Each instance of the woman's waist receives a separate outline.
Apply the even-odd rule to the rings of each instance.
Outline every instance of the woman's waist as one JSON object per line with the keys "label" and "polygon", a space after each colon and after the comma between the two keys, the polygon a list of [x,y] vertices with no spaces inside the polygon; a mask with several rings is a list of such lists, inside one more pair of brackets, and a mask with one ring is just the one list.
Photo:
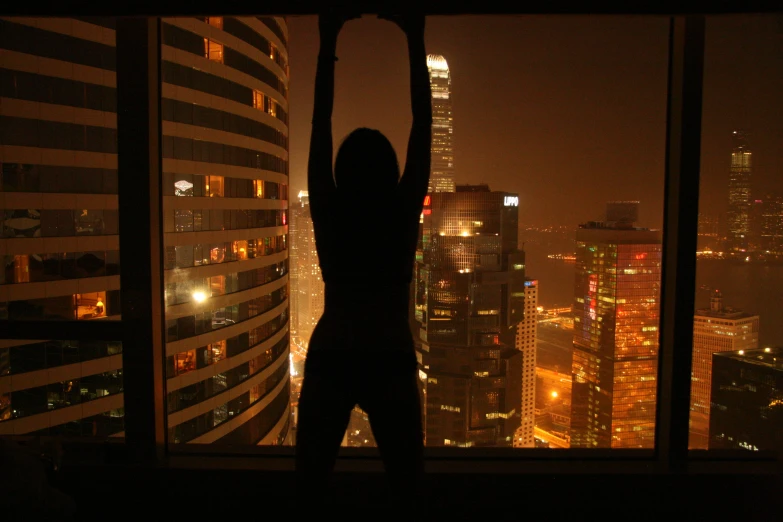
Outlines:
{"label": "woman's waist", "polygon": [[375,349],[390,348],[399,349],[412,348],[414,340],[409,323],[404,319],[397,319],[386,317],[371,317],[358,315],[353,317],[332,315],[325,313],[317,323],[310,340],[310,349],[313,345],[344,348],[357,348],[366,347]]}
{"label": "woman's waist", "polygon": [[[370,281],[359,283],[332,282],[325,284],[325,307],[329,307],[329,305],[354,307],[357,305],[368,306],[375,309],[391,310],[396,309],[407,313],[410,299],[410,282]],[[363,311],[357,310],[358,314]]]}

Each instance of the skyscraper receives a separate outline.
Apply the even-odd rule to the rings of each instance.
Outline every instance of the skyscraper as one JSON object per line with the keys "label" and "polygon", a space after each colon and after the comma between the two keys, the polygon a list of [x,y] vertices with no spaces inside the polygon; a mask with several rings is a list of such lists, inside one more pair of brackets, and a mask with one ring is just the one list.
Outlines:
{"label": "skyscraper", "polygon": [[582,224],[576,231],[576,253],[574,311],[574,334],[571,421],[571,447],[593,448],[652,448],[654,443],[656,387],[658,355],[659,300],[661,276],[661,231],[634,227],[635,214],[627,203],[610,204],[607,209],[607,221]]}
{"label": "skyscraper", "polygon": [[715,353],[712,357],[712,384],[711,399],[713,408],[710,417],[710,438],[709,449],[743,449],[755,451],[764,450],[783,451],[783,347],[767,347],[760,349]]}
{"label": "skyscraper", "polygon": [[763,251],[776,255],[783,255],[783,196],[772,194],[767,194],[763,200],[760,223],[760,244]]}
{"label": "skyscraper", "polygon": [[[281,443],[288,432],[289,407],[287,229],[288,146],[286,25],[284,19],[267,17],[209,17],[162,19],[161,101],[165,268],[167,412],[170,442]],[[18,191],[25,215],[14,208],[4,222],[5,237],[20,237],[10,244],[13,262],[4,272],[14,277],[3,286],[7,318],[106,319],[119,314],[116,124],[115,21],[109,18],[53,19],[0,20],[3,37],[3,191]],[[1,433],[121,434],[123,409],[121,344],[68,341],[5,342],[5,359],[15,387],[0,403],[10,405],[10,416],[0,426]]]}
{"label": "skyscraper", "polygon": [[453,141],[453,121],[451,91],[451,78],[447,62],[443,56],[430,54],[427,59],[432,96],[433,121],[432,126],[431,173],[428,192],[455,192],[454,152]]}
{"label": "skyscraper", "polygon": [[517,328],[516,348],[520,351],[522,356],[520,425],[514,436],[513,447],[534,447],[535,409],[536,371],[536,344],[538,325],[538,297],[539,281],[527,277],[524,283],[525,288],[524,307],[524,316]]}
{"label": "skyscraper", "polygon": [[296,344],[306,350],[313,330],[324,310],[324,294],[325,290],[315,245],[313,223],[310,212],[308,191],[299,191],[298,200],[291,208],[292,215],[290,232],[291,244],[292,313],[292,325]]}
{"label": "skyscraper", "polygon": [[514,433],[520,424],[522,363],[523,355],[516,347],[517,328],[524,314],[524,253],[518,249],[518,197],[514,194],[490,191],[487,185],[457,187],[454,193],[443,192],[431,194],[425,200],[420,247],[417,257],[414,293],[414,331],[419,333],[417,352],[420,364],[425,410],[426,441],[428,445],[479,446],[512,446]]}
{"label": "skyscraper", "polygon": [[304,363],[310,338],[314,329],[324,310],[325,289],[315,246],[314,231],[309,202],[309,195],[307,191],[300,191],[297,199],[291,206],[291,220],[289,228],[290,245],[291,293],[291,327],[292,399],[293,417],[292,434],[294,439],[298,414],[298,402],[304,375]]}
{"label": "skyscraper", "polygon": [[166,304],[169,441],[176,443],[281,444],[287,435],[289,426],[289,328],[287,224],[288,190],[288,78],[286,24],[282,18],[256,17],[165,18],[162,23],[162,84],[164,224]]}
{"label": "skyscraper", "polygon": [[733,143],[729,173],[728,192],[728,209],[727,218],[729,249],[734,250],[747,250],[751,229],[750,217],[752,204],[751,193],[752,153],[748,145],[746,132],[740,131],[733,131]]}
{"label": "skyscraper", "polygon": [[[0,291],[0,318],[12,320],[108,320],[120,318],[116,91],[114,22],[110,19],[3,18],[0,22],[2,115],[0,119],[3,223],[0,249],[4,253]],[[38,340],[0,340],[0,434],[107,436],[123,433],[124,410],[121,342],[36,339]]]}
{"label": "skyscraper", "polygon": [[717,289],[710,298],[710,308],[697,310],[694,321],[691,404],[689,443],[689,449],[708,449],[710,418],[710,400],[713,354],[720,352],[751,350],[758,347],[759,317],[742,311],[724,307],[722,295]]}

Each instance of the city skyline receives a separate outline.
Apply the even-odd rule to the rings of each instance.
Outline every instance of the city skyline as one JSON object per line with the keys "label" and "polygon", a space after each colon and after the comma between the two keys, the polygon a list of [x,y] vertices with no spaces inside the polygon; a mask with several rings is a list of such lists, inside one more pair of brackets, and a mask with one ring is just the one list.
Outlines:
{"label": "city skyline", "polygon": [[[582,221],[601,219],[595,201],[645,198],[639,224],[655,229],[662,226],[668,24],[665,18],[589,17],[555,17],[428,16],[426,37],[427,51],[443,55],[448,62],[453,84],[454,118],[457,123],[454,146],[458,183],[488,183],[520,194],[520,222],[574,226]],[[707,214],[725,214],[732,131],[742,127],[752,132],[754,151],[754,193],[783,192],[783,130],[775,123],[783,117],[783,100],[777,95],[783,85],[783,34],[776,23],[780,16],[708,17],[705,66],[700,210]],[[389,137],[403,163],[410,123],[404,38],[393,25],[367,16],[345,25],[338,44],[334,130],[337,143],[356,126],[377,127]],[[315,18],[295,17],[289,20],[298,37],[291,42],[291,61],[298,72],[292,86],[292,150],[291,182],[295,189],[303,188],[317,41]]]}
{"label": "city skyline", "polygon": [[[296,414],[287,415],[288,407],[284,391],[289,358],[288,338],[289,298],[292,306],[298,308],[297,301],[314,301],[305,330],[311,330],[318,318],[319,291],[302,291],[292,282],[287,286],[289,263],[298,263],[299,254],[291,247],[298,233],[294,224],[288,229],[288,219],[297,220],[287,161],[289,138],[287,91],[286,33],[283,23],[271,20],[208,17],[204,19],[166,19],[163,23],[162,143],[164,171],[162,175],[164,206],[161,227],[164,237],[164,252],[167,355],[165,371],[168,382],[169,437],[172,442],[244,442],[263,439],[264,443],[280,444],[288,439],[289,419],[294,420]],[[466,174],[469,183],[459,183],[463,199],[482,199],[476,195],[490,192],[487,184],[481,184],[482,177],[500,175],[492,162],[523,156],[515,176],[505,178],[494,187],[503,195],[502,212],[513,211],[514,231],[509,228],[493,240],[487,230],[494,226],[493,217],[472,220],[464,218],[489,210],[484,201],[482,209],[461,207],[444,194],[428,196],[422,221],[426,231],[420,257],[429,256],[429,264],[450,263],[461,273],[453,279],[477,277],[475,281],[464,287],[464,297],[471,298],[471,319],[445,314],[446,308],[430,309],[429,302],[411,312],[419,319],[455,323],[454,331],[475,332],[485,344],[516,348],[519,353],[486,351],[484,365],[491,359],[506,382],[501,392],[485,396],[481,423],[471,418],[466,437],[447,438],[438,434],[433,439],[449,440],[450,445],[492,444],[490,430],[495,432],[494,445],[530,445],[530,423],[525,424],[525,413],[537,407],[534,403],[538,384],[530,378],[531,369],[536,375],[537,333],[540,318],[532,302],[525,302],[526,318],[515,317],[523,291],[510,289],[499,307],[486,308],[487,303],[496,301],[496,281],[486,275],[507,272],[491,261],[499,240],[502,251],[524,256],[517,234],[521,231],[519,214],[533,210],[525,205],[544,178],[552,187],[565,180],[551,175],[551,171],[565,156],[586,157],[584,169],[562,172],[571,182],[566,186],[558,186],[561,199],[545,200],[542,192],[534,200],[548,201],[547,208],[536,210],[536,219],[545,220],[548,212],[557,212],[557,219],[576,216],[570,227],[578,238],[585,235],[584,230],[615,230],[617,221],[651,222],[650,231],[660,232],[663,224],[650,218],[648,203],[656,200],[654,180],[642,178],[646,167],[640,170],[622,159],[632,151],[623,149],[622,139],[612,151],[604,151],[611,167],[598,175],[587,175],[595,150],[565,148],[556,154],[546,153],[551,144],[539,142],[540,148],[529,154],[533,142],[522,141],[498,154],[495,142],[486,142],[486,134],[495,136],[500,143],[540,122],[533,115],[515,120],[515,127],[495,128],[491,101],[477,96],[459,99],[451,106],[452,89],[481,92],[470,72],[477,64],[452,51],[448,52],[449,66],[442,55],[432,55],[430,71],[447,71],[447,75],[430,78],[439,96],[448,91],[449,104],[435,109],[448,131],[433,142],[433,154],[440,151],[446,165],[453,169],[453,160],[465,149],[488,160],[482,167]],[[20,319],[43,310],[44,315],[89,319],[119,317],[118,275],[116,170],[111,168],[117,152],[112,152],[112,132],[116,133],[116,107],[106,78],[82,88],[83,96],[73,98],[73,91],[62,90],[72,98],[40,101],[60,90],[35,90],[35,83],[56,81],[45,75],[33,81],[21,60],[10,60],[12,81],[3,82],[4,94],[12,102],[4,104],[4,124],[3,191],[19,193],[4,199],[18,206],[4,208],[4,246],[10,246],[2,281],[6,299],[3,311],[11,319]],[[10,374],[56,368],[43,386],[24,384],[15,376],[11,392],[0,395],[0,420],[13,421],[3,425],[3,429],[23,433],[38,427],[40,432],[57,433],[66,426],[51,423],[49,418],[66,419],[68,428],[98,435],[121,434],[122,419],[121,402],[121,371],[122,347],[116,343],[104,343],[100,346],[76,341],[4,342],[0,354],[0,373],[6,385],[12,381]],[[766,248],[778,249],[783,232],[783,202],[760,173],[769,172],[769,164],[757,163],[756,143],[767,144],[777,131],[761,132],[753,129],[751,146],[732,147],[730,143],[708,162],[721,163],[721,178],[709,181],[705,176],[701,204],[713,193],[720,195],[729,210],[732,204],[742,206],[739,232],[748,234],[749,253],[754,255]],[[747,289],[731,292],[732,298],[741,294],[742,308],[763,317],[777,309],[772,299],[747,302],[749,294],[762,294],[777,286],[774,259],[770,258],[770,270],[737,274],[738,263],[760,262],[744,255],[723,266],[725,273],[717,284],[736,284],[748,280]],[[109,161],[93,165],[91,156],[83,155],[72,165],[36,165],[34,160],[22,162],[19,148],[32,144],[51,162],[58,148],[105,154]],[[700,240],[717,244],[719,249],[731,235],[721,231],[731,214],[708,205],[700,215]],[[464,110],[469,114],[478,106],[485,109],[483,125],[474,121],[466,127],[476,142],[461,146],[451,142],[452,115]],[[64,141],[63,126],[56,111],[35,112],[41,123],[30,124],[31,103],[68,107],[85,128]],[[704,413],[709,370],[704,371],[706,358],[694,339],[694,362],[694,380],[702,387],[694,395],[694,407]],[[5,43],[16,45],[36,41],[19,32],[33,30],[55,33],[63,29],[47,21],[19,23],[3,21],[4,27],[17,31]],[[538,282],[546,292],[556,284],[547,265],[536,260],[534,265],[535,293],[526,285],[523,295],[528,299],[539,299]],[[59,379],[66,360],[73,361],[73,357],[97,359],[86,374],[69,373],[65,380]],[[111,26],[102,26],[100,35],[96,36],[87,31],[88,22],[75,21],[70,29],[76,39],[96,43],[95,38],[106,38]],[[289,368],[294,385],[291,406],[296,404],[296,387],[301,381],[303,353],[306,349],[306,340],[295,347],[299,360]],[[360,445],[367,443],[367,417],[357,412],[351,422],[355,440],[348,443]],[[547,410],[555,429],[560,430],[571,422],[564,402]],[[593,310],[583,308],[577,296],[574,307],[577,336],[584,334],[584,317],[592,318]],[[756,343],[765,335],[776,343],[782,338],[780,325],[766,319],[763,332],[757,332]],[[601,281],[595,281],[596,295],[603,293],[595,302],[614,298],[614,305],[624,304],[611,285],[601,287]],[[18,250],[21,245],[49,245],[52,236],[58,236],[57,248],[66,252],[56,255],[49,251]],[[307,249],[307,274],[320,283],[312,238]],[[444,415],[458,413],[465,418],[474,405],[464,408],[438,398],[439,404],[432,404],[446,407],[439,410]],[[626,201],[607,213],[596,211],[596,203],[614,196]],[[584,259],[577,259],[576,270],[564,277],[573,290],[574,276],[578,286],[584,278]],[[199,89],[212,89],[211,84],[228,86],[231,81],[240,86],[247,96],[239,96],[235,86],[218,95]],[[650,418],[636,419],[642,435],[642,446],[649,447]],[[81,402],[90,403],[89,412],[97,415],[74,417],[68,408]],[[657,326],[646,325],[645,347],[657,347]],[[449,342],[444,342],[433,351],[421,349],[420,356],[427,366]],[[636,325],[617,321],[615,335],[633,336]],[[507,69],[495,69],[493,75],[480,77],[482,82],[511,81],[503,76]],[[400,96],[392,107],[398,120],[404,116],[407,97]],[[453,368],[457,361],[465,362],[457,373],[474,363],[461,352],[453,361],[439,361]],[[443,220],[437,234],[433,235],[433,211],[452,215]],[[554,256],[544,263],[554,264],[570,255],[570,250],[549,250]],[[497,376],[480,369],[462,376],[464,380]],[[486,325],[499,315],[513,333]],[[697,301],[703,299],[704,289],[715,288],[715,283],[697,285]],[[523,96],[507,106],[510,113],[529,100]],[[101,125],[83,124],[95,115],[91,111],[102,113]],[[299,210],[306,208],[306,191],[299,191]],[[637,215],[636,199],[642,196],[645,200],[641,216]],[[434,338],[454,333],[433,327]],[[652,148],[642,146],[637,159],[651,154]],[[519,275],[525,276],[528,263],[521,257]],[[422,381],[429,385],[429,374],[442,370],[427,368]],[[583,385],[575,364],[574,385]],[[451,63],[458,64],[453,69],[459,81],[451,83]],[[648,394],[644,398],[644,415],[650,412]],[[643,380],[646,387],[656,379],[647,373]],[[642,115],[641,107],[630,107],[629,114]],[[112,45],[102,44],[101,53],[107,56]],[[414,331],[427,340],[428,328]],[[264,63],[261,71],[245,59],[249,56],[253,63]],[[507,188],[521,183],[523,187],[518,193]],[[299,330],[298,311],[296,320],[290,323],[292,329]],[[609,120],[618,117],[613,108],[605,105],[610,111]],[[752,176],[750,162],[743,159],[749,154],[753,153]],[[371,47],[351,49],[362,53],[375,49]],[[479,436],[469,431],[474,428],[487,432]],[[585,437],[577,436],[574,445],[582,445]],[[633,218],[612,217],[617,211]],[[598,129],[606,132],[606,122],[599,122]],[[512,91],[505,87],[496,92],[505,95]],[[267,400],[264,394],[271,391],[275,401]],[[90,60],[76,53],[72,60]],[[655,60],[639,60],[648,65],[659,63]],[[579,196],[579,204],[571,204],[573,195]],[[582,400],[585,393],[574,393],[576,400]],[[582,362],[588,360],[591,354],[580,354]],[[568,320],[555,324],[568,329]],[[577,419],[576,428],[583,429],[584,422]],[[584,409],[582,403],[576,403],[574,411]],[[389,78],[379,75],[373,81],[384,81]],[[732,130],[722,138],[737,137]],[[86,95],[99,84],[103,89]],[[643,88],[640,100],[649,100]],[[549,161],[539,169],[541,157]],[[61,206],[65,201],[74,203],[65,209]],[[434,296],[444,289],[432,287]],[[48,193],[61,193],[69,196],[55,197]],[[558,373],[556,366],[543,371]],[[650,32],[655,24],[651,22],[645,26]],[[423,271],[431,273],[432,266],[426,265]],[[310,223],[300,231],[312,231]],[[425,300],[431,300],[429,289],[425,293]],[[34,403],[36,411],[29,410],[27,405]],[[254,51],[244,45],[251,40]],[[388,55],[381,49],[379,60]],[[338,96],[346,96],[338,85]],[[15,414],[24,422],[13,422]],[[387,64],[382,72],[386,74],[391,67]],[[362,107],[357,103],[352,116]],[[602,274],[603,266],[592,272]],[[534,85],[538,78],[534,76],[529,78]],[[597,222],[615,223],[606,227]],[[482,19],[492,25],[492,17]],[[371,119],[368,111],[361,118]],[[577,230],[576,223],[587,223]],[[384,24],[370,19],[369,24]],[[769,151],[769,147],[760,145],[760,149]],[[516,431],[514,423],[523,423]],[[369,63],[371,71],[378,64]],[[707,265],[699,263],[700,272]],[[436,283],[448,284],[444,278]],[[260,41],[255,34],[265,35]],[[385,111],[390,104],[381,104]],[[597,139],[592,135],[585,140]]]}

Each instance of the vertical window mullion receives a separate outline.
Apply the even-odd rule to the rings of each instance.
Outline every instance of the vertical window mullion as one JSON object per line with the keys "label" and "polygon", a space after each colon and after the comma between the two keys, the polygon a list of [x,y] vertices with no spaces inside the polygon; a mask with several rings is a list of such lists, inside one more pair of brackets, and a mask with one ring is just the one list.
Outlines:
{"label": "vertical window mullion", "polygon": [[675,472],[684,471],[687,466],[694,306],[695,300],[696,250],[698,214],[705,20],[703,16],[678,16],[671,19],[669,49],[669,68],[667,109],[666,166],[664,196],[663,259],[661,297],[661,316],[656,430],[656,457],[661,470]]}
{"label": "vertical window mullion", "polygon": [[117,61],[117,101],[120,255],[122,265],[130,269],[121,271],[123,343],[123,362],[126,421],[125,438],[132,458],[148,463],[158,461],[165,457],[167,432],[165,404],[165,345],[163,275],[162,191],[161,186],[162,156],[160,78],[161,69],[160,18],[118,18],[116,35]]}

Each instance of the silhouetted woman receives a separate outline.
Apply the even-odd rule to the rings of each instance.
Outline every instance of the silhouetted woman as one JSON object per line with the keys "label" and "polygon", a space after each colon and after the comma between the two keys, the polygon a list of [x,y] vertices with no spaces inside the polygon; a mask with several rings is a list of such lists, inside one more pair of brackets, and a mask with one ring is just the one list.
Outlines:
{"label": "silhouetted woman", "polygon": [[[408,36],[413,121],[402,178],[395,152],[387,138],[379,130],[357,128],[342,142],[332,171],[333,146],[331,124],[333,105],[337,35],[348,17],[320,16],[319,21],[321,44],[316,74],[314,110],[308,172],[308,188],[317,249],[325,287],[325,310],[312,335],[305,365],[305,377],[299,401],[297,442],[297,468],[305,499],[313,500],[322,494],[330,476],[353,408],[357,404],[367,413],[397,504],[410,502],[415,496],[422,468],[423,439],[417,365],[409,321],[409,287],[411,283],[420,217],[429,182],[432,111],[424,39],[424,17],[390,17]],[[404,100],[394,99],[387,102],[402,107]]]}

